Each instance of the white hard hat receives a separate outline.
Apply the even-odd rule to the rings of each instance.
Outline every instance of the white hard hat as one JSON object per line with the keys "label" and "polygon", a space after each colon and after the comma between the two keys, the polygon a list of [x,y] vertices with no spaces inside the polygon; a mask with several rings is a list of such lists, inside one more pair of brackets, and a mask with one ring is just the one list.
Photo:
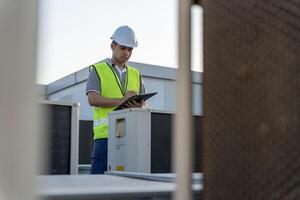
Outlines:
{"label": "white hard hat", "polygon": [[118,44],[124,46],[133,48],[138,46],[138,42],[137,40],[134,32],[133,29],[128,26],[124,25],[126,26],[121,26],[115,30],[115,31],[111,37],[111,39],[117,43]]}

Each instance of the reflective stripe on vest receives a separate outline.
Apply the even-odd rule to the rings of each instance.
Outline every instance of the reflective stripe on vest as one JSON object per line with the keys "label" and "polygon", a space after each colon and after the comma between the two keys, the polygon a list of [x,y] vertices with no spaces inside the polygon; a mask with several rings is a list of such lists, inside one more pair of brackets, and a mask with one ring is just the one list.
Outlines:
{"label": "reflective stripe on vest", "polygon": [[[109,98],[123,98],[123,93],[126,93],[126,91],[133,91],[139,94],[140,88],[140,74],[138,70],[132,67],[127,66],[127,72],[125,85],[125,92],[122,88],[121,82],[111,66],[105,62],[101,62],[94,65],[96,71],[99,76],[101,83],[101,96]],[[108,113],[116,107],[94,107],[94,123],[93,127],[94,135],[94,139],[108,138]]]}

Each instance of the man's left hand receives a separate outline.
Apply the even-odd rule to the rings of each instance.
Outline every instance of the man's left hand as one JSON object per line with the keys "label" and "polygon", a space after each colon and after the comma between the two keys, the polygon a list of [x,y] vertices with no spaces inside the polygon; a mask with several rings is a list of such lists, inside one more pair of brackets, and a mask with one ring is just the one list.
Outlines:
{"label": "man's left hand", "polygon": [[136,107],[141,108],[144,104],[144,100],[140,101],[142,102],[136,102],[135,100],[130,102],[129,102],[125,105],[129,107],[129,108],[133,108]]}

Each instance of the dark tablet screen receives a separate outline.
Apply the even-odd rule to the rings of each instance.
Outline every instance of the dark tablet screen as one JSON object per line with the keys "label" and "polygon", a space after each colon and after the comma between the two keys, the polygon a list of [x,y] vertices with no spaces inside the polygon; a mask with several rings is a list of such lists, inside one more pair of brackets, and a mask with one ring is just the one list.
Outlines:
{"label": "dark tablet screen", "polygon": [[114,110],[118,110],[122,109],[127,108],[127,104],[126,106],[127,103],[136,100],[134,101],[139,102],[143,100],[145,101],[156,94],[158,93],[156,92],[152,93],[148,93],[137,95],[130,97],[125,101],[116,107]]}

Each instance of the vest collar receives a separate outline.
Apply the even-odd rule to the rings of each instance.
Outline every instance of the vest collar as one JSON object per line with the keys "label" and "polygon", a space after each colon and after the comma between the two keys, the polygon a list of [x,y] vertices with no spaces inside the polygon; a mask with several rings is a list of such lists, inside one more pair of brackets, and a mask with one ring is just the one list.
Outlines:
{"label": "vest collar", "polygon": [[111,58],[107,58],[106,61],[109,65],[117,69],[118,71],[123,73],[124,72],[127,70],[127,64],[125,63],[123,70],[119,70],[121,69],[119,68],[114,64],[112,62]]}

